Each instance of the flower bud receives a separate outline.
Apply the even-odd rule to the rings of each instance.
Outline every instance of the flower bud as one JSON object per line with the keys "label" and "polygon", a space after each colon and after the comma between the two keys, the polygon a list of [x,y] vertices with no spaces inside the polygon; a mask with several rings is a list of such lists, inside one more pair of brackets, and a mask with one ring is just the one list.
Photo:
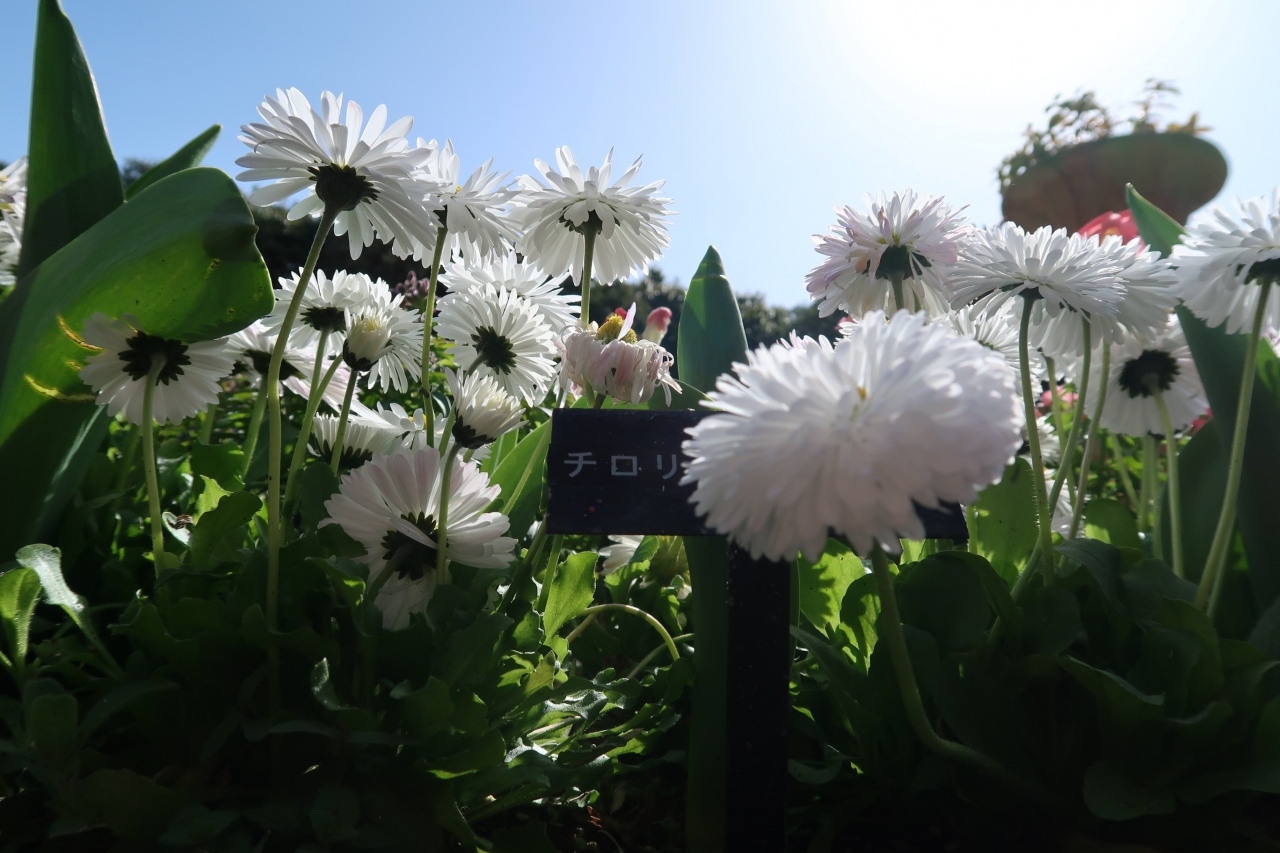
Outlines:
{"label": "flower bud", "polygon": [[389,318],[383,313],[375,311],[361,314],[348,321],[348,331],[343,350],[344,361],[353,371],[368,371],[390,348],[391,332]]}

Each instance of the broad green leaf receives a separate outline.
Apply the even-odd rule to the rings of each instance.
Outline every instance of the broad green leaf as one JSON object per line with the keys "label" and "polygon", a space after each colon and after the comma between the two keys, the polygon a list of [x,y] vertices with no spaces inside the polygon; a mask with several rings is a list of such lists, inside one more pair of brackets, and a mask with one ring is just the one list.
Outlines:
{"label": "broad green leaf", "polygon": [[473,623],[465,629],[451,634],[443,654],[438,655],[434,668],[436,675],[447,684],[452,687],[460,683],[483,679],[497,663],[494,653],[495,646],[513,622],[510,618],[500,613],[479,614]]}
{"label": "broad green leaf", "polygon": [[75,697],[69,693],[49,693],[34,698],[30,703],[26,721],[27,733],[40,756],[55,769],[65,767],[75,755],[77,720],[78,711]]}
{"label": "broad green leaf", "polygon": [[595,581],[595,566],[599,556],[593,552],[580,552],[569,556],[564,562],[560,563],[555,576],[544,581],[550,584],[550,590],[545,611],[543,615],[544,632],[547,637],[554,636],[565,623],[579,615],[593,600]]}
{"label": "broad green leaf", "polygon": [[38,576],[45,593],[46,600],[51,604],[62,607],[70,613],[77,614],[85,608],[79,597],[68,586],[63,576],[61,566],[61,553],[58,548],[42,544],[37,544],[24,547],[17,552],[16,557],[19,564],[34,571]]}
{"label": "broad green leaf", "polygon": [[496,830],[492,834],[491,839],[493,843],[492,853],[555,853],[556,849],[548,839],[546,825],[539,821],[533,820],[525,823]]}
{"label": "broad green leaf", "polygon": [[[0,556],[38,537],[55,522],[63,501],[71,495],[109,422],[77,375],[90,352],[77,342],[86,320],[95,312],[136,315],[149,333],[195,342],[232,333],[269,311],[274,300],[265,267],[253,241],[256,228],[243,198],[230,178],[214,169],[189,169],[162,180],[98,222],[27,275],[0,305],[0,469],[24,487],[0,492],[0,513],[7,521],[0,530]],[[76,447],[88,450],[77,457]]]}
{"label": "broad green leaf", "polygon": [[[1181,492],[1182,540],[1184,558],[1188,580],[1198,582],[1212,542],[1226,486],[1228,452],[1225,448],[1220,424],[1215,417],[1202,427],[1179,451],[1178,460]],[[1172,560],[1171,511],[1167,489],[1161,495],[1162,505],[1160,534],[1166,563]]]}
{"label": "broad green leaf", "polygon": [[232,492],[225,489],[213,479],[200,474],[193,485],[197,484],[201,487],[196,503],[195,511],[192,516],[194,521],[198,522],[205,513],[215,508],[222,499]]}
{"label": "broad green leaf", "polygon": [[874,576],[866,574],[853,582],[846,591],[842,602],[841,613],[841,622],[844,630],[852,640],[854,653],[860,664],[864,673],[868,670],[872,651],[876,644],[878,636],[876,628],[881,609]]}
{"label": "broad green leaf", "polygon": [[[1236,517],[1248,559],[1249,577],[1259,611],[1265,608],[1280,595],[1280,552],[1272,546],[1272,527],[1280,512],[1280,495],[1276,484],[1280,475],[1280,447],[1273,439],[1280,431],[1280,361],[1266,344],[1259,345]],[[1247,343],[1248,334],[1228,335],[1223,325],[1211,329],[1182,305],[1176,309],[1219,429],[1218,436],[1225,460],[1229,456]],[[1128,194],[1130,208],[1143,239],[1153,248],[1167,254],[1180,239],[1183,229],[1129,187]],[[1187,560],[1189,577],[1198,578],[1203,565]],[[1215,521],[1219,512],[1210,513]]]}
{"label": "broad green leaf", "polygon": [[800,610],[809,621],[824,634],[830,629],[840,624],[842,603],[848,587],[866,572],[861,560],[845,545],[834,540],[828,540],[824,553],[817,563],[810,563],[802,557],[797,558]]}
{"label": "broad green leaf", "polygon": [[710,399],[704,393],[683,380],[678,380],[681,392],[672,394],[671,403],[667,403],[665,395],[661,390],[657,390],[648,402],[639,407],[651,410],[663,411],[670,410],[702,410],[701,401]]}
{"label": "broad green leaf", "polygon": [[328,463],[315,461],[307,465],[299,474],[298,493],[298,508],[301,513],[304,527],[308,529],[315,529],[328,515],[325,504],[339,488],[339,478],[332,471]]}
{"label": "broad green leaf", "polygon": [[1005,470],[1001,481],[982,490],[974,506],[970,545],[974,552],[986,558],[1000,575],[1012,584],[1024,567],[1037,540],[1038,524],[1035,506],[1034,475],[1029,464],[1020,456]]}
{"label": "broad green leaf", "polygon": [[449,688],[444,682],[432,676],[424,687],[404,697],[403,702],[406,729],[415,737],[424,738],[448,729],[454,710]]}
{"label": "broad green leaf", "polygon": [[[38,11],[28,151],[28,192],[18,277],[23,277],[123,203],[123,195],[118,168],[107,134],[94,78],[74,29],[57,0],[40,0]],[[54,284],[45,280],[23,284],[8,299],[20,298],[22,289],[33,286],[52,288]]]}
{"label": "broad green leaf", "polygon": [[1094,763],[1085,773],[1083,783],[1083,798],[1091,813],[1106,820],[1122,821],[1146,815],[1161,815],[1172,814],[1176,806],[1176,800],[1172,791],[1166,788],[1149,789],[1138,786],[1114,763],[1104,760]]}
{"label": "broad green leaf", "polygon": [[96,702],[86,715],[80,727],[80,736],[83,741],[110,718],[133,702],[145,696],[178,689],[178,685],[172,682],[157,680],[147,680],[127,683],[111,691]]}
{"label": "broad green leaf", "polygon": [[30,624],[41,588],[39,576],[30,568],[17,568],[0,575],[0,625],[3,629],[12,663],[20,667],[27,655]]}
{"label": "broad green leaf", "polygon": [[1084,518],[1086,537],[1102,541],[1120,547],[1141,548],[1142,544],[1138,534],[1136,518],[1130,510],[1115,500],[1103,498],[1095,498],[1088,503]]}
{"label": "broad green leaf", "polygon": [[187,794],[162,786],[151,779],[127,769],[103,769],[95,772],[81,782],[79,789],[85,803],[92,807],[115,834],[128,841],[138,842],[153,841],[164,831],[173,815],[189,802],[190,798]]}
{"label": "broad green leaf", "polygon": [[502,761],[506,753],[506,743],[498,729],[492,729],[460,751],[432,763],[431,773],[437,777],[447,779],[475,772],[489,766],[497,764]]}
{"label": "broad green leaf", "polygon": [[356,828],[361,812],[359,797],[353,790],[335,785],[327,785],[320,790],[312,804],[309,812],[310,822],[318,841],[325,846],[355,838],[359,834]]}
{"label": "broad green leaf", "polygon": [[975,570],[965,558],[974,556],[963,552],[941,552],[903,570],[894,581],[903,621],[933,635],[942,656],[964,649],[984,633],[991,620],[991,611],[984,585]]}
{"label": "broad green leaf", "polygon": [[1050,585],[1037,588],[1028,594],[1022,610],[1022,638],[1025,651],[1031,654],[1057,655],[1069,648],[1083,629],[1078,601],[1075,596],[1058,586]]}
{"label": "broad green leaf", "polygon": [[125,189],[124,196],[126,200],[131,199],[145,189],[163,178],[182,170],[197,167],[212,148],[220,133],[221,125],[214,124],[187,143],[170,157],[154,166],[147,171]]}
{"label": "broad green leaf", "polygon": [[714,388],[717,377],[731,371],[733,362],[746,362],[747,344],[739,307],[725,274],[720,255],[714,247],[709,247],[688,287],[681,315],[677,348],[677,367],[681,380],[704,394]]}
{"label": "broad green leaf", "polygon": [[228,492],[238,490],[243,487],[240,474],[244,464],[243,452],[239,446],[231,443],[213,445],[196,442],[191,448],[190,465],[192,474],[197,477],[204,476],[216,481],[221,488]]}
{"label": "broad green leaf", "polygon": [[221,497],[216,507],[203,513],[192,531],[189,546],[192,566],[198,569],[211,567],[218,555],[231,556],[232,551],[241,544],[243,533],[238,537],[228,538],[247,525],[262,505],[261,498],[248,492],[234,492]]}
{"label": "broad green leaf", "polygon": [[491,484],[499,485],[502,489],[500,510],[511,520],[509,534],[516,537],[523,536],[532,524],[545,483],[546,456],[550,441],[551,423],[547,421],[526,435],[506,456],[490,476]]}

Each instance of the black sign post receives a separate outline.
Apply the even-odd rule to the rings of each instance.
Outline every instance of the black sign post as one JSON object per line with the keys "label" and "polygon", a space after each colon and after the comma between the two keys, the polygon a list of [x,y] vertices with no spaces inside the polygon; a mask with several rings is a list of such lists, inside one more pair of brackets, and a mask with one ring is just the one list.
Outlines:
{"label": "black sign post", "polygon": [[[734,853],[775,852],[786,850],[787,726],[789,677],[790,567],[788,563],[754,559],[746,552],[730,545],[728,577],[727,706],[724,710],[726,747],[724,849]],[[554,411],[547,463],[548,502],[547,527],[548,533],[714,536],[688,502],[694,487],[679,485],[688,461],[682,450],[686,430],[711,412],[559,409]],[[960,507],[952,505],[936,511],[917,507],[929,538],[968,539]]]}

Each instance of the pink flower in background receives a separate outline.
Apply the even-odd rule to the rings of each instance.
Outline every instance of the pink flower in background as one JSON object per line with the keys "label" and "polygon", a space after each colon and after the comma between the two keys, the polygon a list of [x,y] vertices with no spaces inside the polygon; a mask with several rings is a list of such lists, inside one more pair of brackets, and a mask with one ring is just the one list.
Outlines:
{"label": "pink flower in background", "polygon": [[1130,211],[1126,210],[1121,212],[1111,212],[1105,213],[1091,220],[1080,228],[1078,232],[1081,236],[1089,237],[1097,235],[1100,239],[1113,235],[1119,235],[1126,244],[1134,240],[1142,242],[1137,228]]}
{"label": "pink flower in background", "polygon": [[1193,421],[1190,426],[1190,434],[1194,435],[1208,423],[1212,420],[1213,416],[1211,409],[1205,411],[1205,413]]}
{"label": "pink flower in background", "polygon": [[665,335],[672,318],[672,311],[666,307],[656,307],[647,316],[642,338],[655,343],[660,343]]}

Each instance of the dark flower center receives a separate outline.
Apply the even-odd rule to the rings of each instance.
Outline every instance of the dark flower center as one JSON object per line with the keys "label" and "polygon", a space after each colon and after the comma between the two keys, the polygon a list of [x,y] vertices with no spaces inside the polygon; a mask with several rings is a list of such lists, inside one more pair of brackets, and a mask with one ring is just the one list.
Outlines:
{"label": "dark flower center", "polygon": [[377,361],[358,355],[352,351],[349,345],[349,341],[344,341],[342,356],[344,363],[350,368],[357,373],[369,372]]}
{"label": "dark flower center", "polygon": [[346,325],[345,310],[332,306],[316,306],[305,309],[301,316],[302,321],[312,328],[320,332],[339,333],[346,331]]}
{"label": "dark flower center", "polygon": [[163,364],[157,376],[157,382],[167,384],[184,374],[182,367],[190,363],[186,345],[180,341],[153,336],[139,331],[127,340],[128,347],[118,355],[125,364],[124,371],[135,381],[140,381],[148,376],[155,359],[159,357],[163,359]]}
{"label": "dark flower center", "polygon": [[571,230],[584,236],[590,233],[598,235],[602,232],[603,226],[603,221],[595,211],[590,211],[587,219],[582,225],[576,225],[562,215],[560,221]]}
{"label": "dark flower center", "polygon": [[1280,258],[1276,258],[1257,262],[1251,265],[1246,280],[1247,282],[1260,283],[1264,281],[1275,283],[1280,280]]}
{"label": "dark flower center", "polygon": [[[416,581],[422,579],[426,572],[436,567],[437,551],[433,546],[423,544],[396,530],[391,530],[382,539],[385,560],[391,561],[402,548],[407,552],[401,557],[395,569],[399,578]],[[404,514],[403,519],[411,523],[426,536],[434,540],[437,534],[435,522],[432,515],[414,517]]]}
{"label": "dark flower center", "polygon": [[342,211],[354,210],[360,203],[375,200],[378,196],[378,190],[374,188],[369,179],[350,166],[339,166],[332,164],[308,168],[315,182],[316,194],[327,207]]}
{"label": "dark flower center", "polygon": [[482,327],[471,336],[479,361],[496,372],[503,374],[509,373],[515,365],[516,360],[513,346],[509,339],[499,333],[491,327]]}
{"label": "dark flower center", "polygon": [[[249,360],[254,371],[264,377],[268,375],[271,357],[271,353],[257,350],[246,350],[243,356]],[[280,368],[280,380],[284,381],[300,374],[296,367],[286,360],[282,360]]]}
{"label": "dark flower center", "polygon": [[1156,388],[1162,393],[1168,390],[1179,373],[1179,369],[1175,359],[1168,353],[1162,350],[1144,350],[1138,357],[1125,363],[1118,380],[1121,388],[1133,398],[1153,396]]}
{"label": "dark flower center", "polygon": [[453,438],[463,447],[469,449],[479,448],[492,439],[488,436],[478,433],[475,429],[459,420],[454,423],[451,431]]}
{"label": "dark flower center", "polygon": [[898,276],[905,279],[915,277],[917,271],[931,266],[930,262],[924,255],[911,251],[908,246],[896,244],[886,248],[882,254],[876,273],[876,278],[888,280]]}

